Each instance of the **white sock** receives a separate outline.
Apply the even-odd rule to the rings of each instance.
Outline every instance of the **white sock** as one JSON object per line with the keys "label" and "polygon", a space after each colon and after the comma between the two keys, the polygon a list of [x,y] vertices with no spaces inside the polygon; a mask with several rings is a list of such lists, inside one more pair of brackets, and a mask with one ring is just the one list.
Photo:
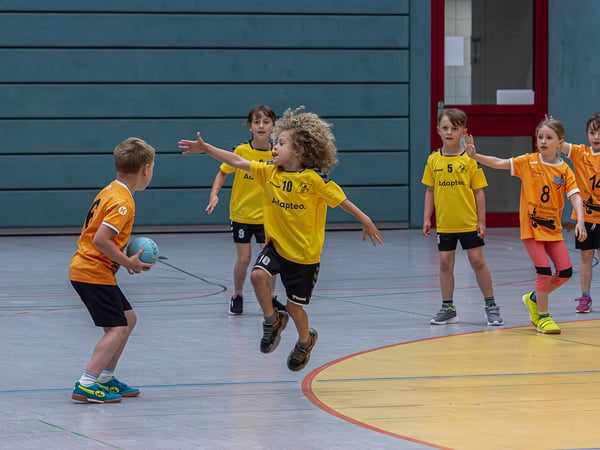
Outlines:
{"label": "white sock", "polygon": [[106,369],[103,369],[98,378],[98,381],[102,383],[102,382],[106,382],[109,381],[114,378],[114,370],[109,369],[105,368]]}
{"label": "white sock", "polygon": [[80,379],[79,378],[79,383],[85,386],[90,386],[93,384],[98,382],[98,377],[92,373],[85,371],[84,371]]}

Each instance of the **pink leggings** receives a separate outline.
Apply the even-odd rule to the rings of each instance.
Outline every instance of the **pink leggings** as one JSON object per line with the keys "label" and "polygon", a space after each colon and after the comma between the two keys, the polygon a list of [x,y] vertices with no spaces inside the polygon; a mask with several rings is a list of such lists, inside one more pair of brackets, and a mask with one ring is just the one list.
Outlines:
{"label": "pink leggings", "polygon": [[[566,282],[572,275],[572,267],[569,254],[564,241],[537,241],[533,239],[524,239],[523,243],[536,269],[536,281],[535,290],[541,292],[550,292],[551,286],[555,289],[559,287]],[[549,258],[554,264],[556,272],[552,275]]]}

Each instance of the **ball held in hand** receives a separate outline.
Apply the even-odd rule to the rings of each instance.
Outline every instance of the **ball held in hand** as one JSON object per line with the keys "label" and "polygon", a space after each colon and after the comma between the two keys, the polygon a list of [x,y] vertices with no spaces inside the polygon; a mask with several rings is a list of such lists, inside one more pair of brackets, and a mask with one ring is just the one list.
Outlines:
{"label": "ball held in hand", "polygon": [[129,242],[127,246],[126,251],[127,256],[131,256],[135,254],[142,248],[144,249],[142,254],[140,256],[140,261],[152,264],[156,263],[159,258],[159,250],[157,244],[151,239],[147,237],[137,237]]}

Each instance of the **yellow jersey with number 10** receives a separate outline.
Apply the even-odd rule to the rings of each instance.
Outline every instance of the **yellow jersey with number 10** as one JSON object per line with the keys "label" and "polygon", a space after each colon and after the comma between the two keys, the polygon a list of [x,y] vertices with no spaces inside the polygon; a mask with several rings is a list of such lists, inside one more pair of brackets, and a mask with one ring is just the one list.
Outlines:
{"label": "yellow jersey with number 10", "polygon": [[307,169],[297,172],[287,172],[278,166],[252,161],[250,171],[264,190],[263,199],[264,224],[267,243],[271,242],[282,257],[300,264],[314,264],[319,262],[324,241],[327,207],[336,207],[346,199],[344,192],[336,183],[328,179],[326,175],[316,170]]}

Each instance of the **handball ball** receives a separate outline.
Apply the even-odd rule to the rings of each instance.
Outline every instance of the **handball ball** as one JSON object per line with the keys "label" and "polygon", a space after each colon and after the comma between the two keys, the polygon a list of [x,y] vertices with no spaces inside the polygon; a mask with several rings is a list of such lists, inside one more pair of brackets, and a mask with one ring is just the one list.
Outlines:
{"label": "handball ball", "polygon": [[151,239],[147,237],[138,237],[130,241],[126,249],[127,256],[131,256],[135,254],[142,248],[145,250],[143,252],[140,257],[141,262],[153,264],[156,263],[159,258],[159,250],[157,244]]}

